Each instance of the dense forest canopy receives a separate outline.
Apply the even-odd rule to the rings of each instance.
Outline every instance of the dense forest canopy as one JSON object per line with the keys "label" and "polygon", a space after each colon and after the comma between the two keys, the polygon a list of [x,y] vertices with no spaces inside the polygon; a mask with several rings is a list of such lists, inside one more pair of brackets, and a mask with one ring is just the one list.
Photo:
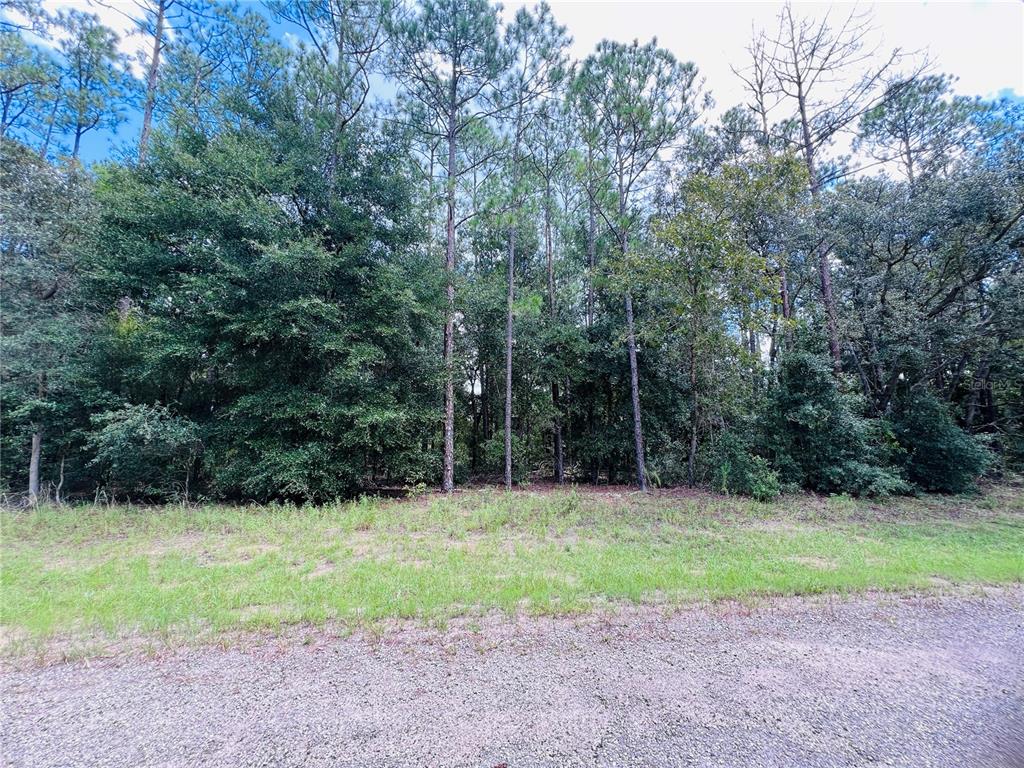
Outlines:
{"label": "dense forest canopy", "polygon": [[[570,59],[568,34],[545,4],[505,16],[487,0],[268,0],[261,6],[211,0],[143,0],[134,20],[150,44],[134,75],[114,33],[87,11],[46,15],[32,0],[3,0],[0,21],[0,183],[3,350],[2,488],[11,498],[278,499],[319,502],[374,490],[438,485],[447,490],[473,480],[703,485],[768,499],[787,489],[859,494],[966,491],[981,474],[1010,471],[1024,463],[1024,114],[1020,102],[990,102],[953,95],[952,79],[899,52],[869,56],[867,17],[804,18],[786,5],[775,28],[754,33],[749,60],[734,63],[749,95],[744,104],[716,112],[699,68],[651,42],[603,42],[581,61]],[[81,160],[82,137],[121,125],[131,112],[143,120],[129,152],[86,166]],[[277,19],[304,31],[298,44],[272,33]]]}

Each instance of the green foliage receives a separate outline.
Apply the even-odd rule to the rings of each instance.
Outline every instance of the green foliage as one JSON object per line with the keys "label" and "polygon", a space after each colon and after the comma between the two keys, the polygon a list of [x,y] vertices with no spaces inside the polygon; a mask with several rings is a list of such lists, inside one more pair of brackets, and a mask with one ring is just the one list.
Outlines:
{"label": "green foliage", "polygon": [[[103,349],[125,378],[107,380],[108,385],[131,399],[159,401],[185,381],[194,382],[181,397],[181,408],[205,428],[207,439],[203,474],[216,494],[263,499],[277,497],[323,500],[346,495],[375,478],[404,480],[430,477],[430,465],[417,452],[427,420],[425,395],[434,375],[417,344],[429,315],[417,288],[425,283],[409,280],[417,265],[394,250],[410,244],[411,231],[402,225],[403,189],[384,159],[355,145],[347,153],[347,172],[324,182],[308,164],[293,165],[294,140],[286,133],[240,130],[207,140],[193,133],[157,147],[146,170],[108,169],[98,189],[104,213],[104,230],[92,257],[90,296],[131,307],[112,327]],[[393,223],[385,230],[364,212],[370,205],[389,212]],[[281,199],[294,200],[304,214],[298,219],[281,206]]]}
{"label": "green foliage", "polygon": [[88,354],[92,318],[74,298],[79,284],[80,250],[92,236],[97,215],[91,179],[73,164],[54,166],[14,141],[0,140],[0,249],[2,329],[0,336],[0,385],[3,395],[3,417],[0,424],[4,460],[0,465],[5,490],[24,490],[28,482],[28,451],[33,435],[42,435],[44,460],[40,474],[41,485],[60,485],[66,474],[71,484],[79,484],[88,473],[81,455],[84,434],[89,429],[89,411],[108,402],[92,385]]}
{"label": "green foliage", "polygon": [[967,434],[954,423],[947,406],[929,392],[918,392],[898,399],[891,415],[894,436],[902,449],[901,466],[907,477],[917,487],[927,492],[960,493],[974,488],[974,482],[990,463],[991,455],[975,437]]}
{"label": "green foliage", "polygon": [[941,164],[947,161],[947,156],[969,141],[971,113],[978,109],[978,104],[965,97],[952,95],[952,86],[956,79],[946,75],[928,75],[909,82],[899,81],[891,84],[889,97],[868,110],[861,119],[859,142],[868,145],[878,158],[897,158],[909,178],[935,172]]}
{"label": "green foliage", "polygon": [[198,426],[186,418],[173,414],[164,406],[126,405],[120,409],[103,412],[93,417],[95,431],[89,436],[89,446],[95,455],[91,462],[100,470],[112,495],[127,495],[151,500],[188,499],[190,482],[194,465],[202,449]]}
{"label": "green foliage", "polygon": [[59,45],[65,64],[66,75],[63,79],[58,103],[62,109],[50,118],[63,131],[71,135],[71,157],[78,158],[82,139],[85,134],[100,127],[115,128],[125,119],[124,108],[136,87],[136,82],[127,72],[128,65],[127,58],[118,52],[118,35],[100,23],[98,16],[73,8],[59,13],[57,22],[62,31]]}
{"label": "green foliage", "polygon": [[881,445],[876,433],[877,425],[860,415],[861,402],[854,396],[844,393],[823,356],[800,350],[793,350],[780,359],[778,377],[767,396],[761,420],[761,448],[779,474],[783,483],[827,493],[847,493],[855,495],[884,495],[906,491],[907,486],[897,471],[883,466]]}
{"label": "green foliage", "polygon": [[[447,385],[453,393],[454,475],[460,481],[500,477],[504,462],[506,319],[511,319],[511,449],[516,480],[552,475],[561,455],[567,481],[628,482],[645,459],[659,485],[690,484],[769,499],[782,487],[864,495],[967,488],[992,455],[1009,472],[1024,462],[1024,106],[954,97],[947,75],[894,80],[884,66],[862,77],[840,31],[802,18],[782,25],[777,46],[759,34],[752,49],[760,68],[742,70],[752,98],[713,121],[702,120],[699,71],[651,42],[603,42],[577,64],[567,60],[568,36],[547,4],[507,19],[488,0],[432,0],[409,6],[384,0],[268,0],[263,9],[207,0],[175,5],[157,68],[147,152],[118,151],[99,164],[84,163],[135,103],[141,83],[126,66],[115,34],[86,12],[29,13],[36,38],[0,23],[0,350],[2,491],[21,493],[38,470],[40,491],[92,497],[97,487],[160,498],[182,493],[182,467],[129,453],[151,430],[169,453],[183,423],[202,437],[203,449],[188,465],[190,490],[207,497],[325,502],[377,489],[433,484],[440,478]],[[821,101],[805,127],[792,93],[811,63],[849,100]],[[826,62],[791,38],[813,32],[845,52]],[[830,154],[831,138],[860,119],[852,160]],[[868,153],[887,160],[877,174],[848,173]],[[838,352],[834,367],[819,356],[828,335]],[[267,11],[299,37],[286,45]],[[832,279],[830,307],[822,294],[822,264]],[[138,29],[151,36],[153,16],[142,10]],[[646,450],[637,461],[633,436],[642,434]]]}
{"label": "green foliage", "polygon": [[712,467],[712,487],[725,493],[737,493],[765,502],[773,500],[781,494],[781,488],[778,476],[765,458],[753,454],[749,442],[734,432],[728,432],[720,437],[714,449],[711,461]]}

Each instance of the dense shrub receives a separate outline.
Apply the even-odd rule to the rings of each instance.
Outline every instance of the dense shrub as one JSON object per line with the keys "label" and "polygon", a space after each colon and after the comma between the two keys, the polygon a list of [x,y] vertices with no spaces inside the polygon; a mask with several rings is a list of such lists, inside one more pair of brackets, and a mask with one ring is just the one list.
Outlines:
{"label": "dense shrub", "polygon": [[96,453],[92,463],[100,468],[108,486],[113,492],[160,500],[187,498],[193,466],[201,448],[197,425],[189,420],[173,414],[162,405],[127,405],[119,409],[104,412],[92,418],[96,428],[89,438],[90,446]]}
{"label": "dense shrub", "polygon": [[711,456],[712,480],[714,489],[727,493],[735,493],[751,497],[761,501],[769,501],[778,497],[781,491],[778,475],[771,467],[766,459],[753,453],[749,441],[732,432],[727,432],[719,440]]}
{"label": "dense shrub", "polygon": [[372,146],[369,132],[341,148],[343,171],[323,175],[325,140],[314,131],[304,138],[291,133],[287,122],[271,122],[275,129],[228,128],[215,137],[188,131],[158,141],[145,168],[104,167],[95,187],[102,218],[83,291],[100,307],[125,306],[128,321],[101,337],[98,346],[113,363],[100,384],[133,403],[159,403],[174,391],[177,411],[202,427],[205,444],[202,466],[203,492],[223,498],[323,501],[355,494],[365,488],[434,478],[437,452],[423,449],[435,426],[437,382],[433,271],[420,248],[397,155],[387,145]]}
{"label": "dense shrub", "polygon": [[958,493],[971,489],[975,480],[986,469],[990,459],[989,453],[977,440],[960,429],[954,422],[946,405],[929,392],[921,392],[898,399],[891,418],[893,433],[902,449],[900,456],[902,468],[910,482],[922,490],[931,492]]}
{"label": "dense shrub", "polygon": [[861,495],[882,495],[905,492],[909,487],[896,470],[885,466],[882,459],[882,441],[878,432],[879,425],[861,416],[858,397],[842,392],[826,358],[803,350],[794,350],[780,360],[778,377],[767,397],[761,420],[761,450],[784,483],[819,492]]}

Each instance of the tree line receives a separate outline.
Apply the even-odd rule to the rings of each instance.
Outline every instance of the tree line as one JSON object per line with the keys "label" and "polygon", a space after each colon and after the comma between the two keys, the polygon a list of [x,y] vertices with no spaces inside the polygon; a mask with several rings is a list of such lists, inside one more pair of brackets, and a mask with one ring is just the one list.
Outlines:
{"label": "tree line", "polygon": [[[873,48],[869,17],[803,18],[787,4],[773,28],[754,33],[747,60],[734,64],[746,101],[719,113],[697,67],[651,42],[602,42],[581,61],[569,57],[571,38],[545,3],[507,15],[486,0],[267,0],[259,8],[214,0],[141,0],[132,22],[148,44],[136,63],[121,54],[117,35],[86,11],[45,15],[34,3],[4,0],[0,26],[0,187],[3,347],[2,485],[17,497],[324,501],[368,491],[436,485],[447,491],[473,480],[698,485],[767,499],[789,489],[858,494],[964,491],[982,474],[1012,471],[1024,460],[1024,110],[1019,102],[964,98],[915,56]],[[82,138],[121,126],[122,148],[100,163],[82,164]]]}

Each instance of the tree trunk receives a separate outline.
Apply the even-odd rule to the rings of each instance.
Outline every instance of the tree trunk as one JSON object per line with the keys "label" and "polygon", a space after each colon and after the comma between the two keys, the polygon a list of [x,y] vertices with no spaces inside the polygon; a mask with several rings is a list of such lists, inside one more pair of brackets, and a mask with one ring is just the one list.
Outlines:
{"label": "tree trunk", "polygon": [[695,473],[695,468],[696,456],[698,444],[696,419],[691,416],[691,430],[687,469],[688,487],[694,488],[696,484]]}
{"label": "tree trunk", "polygon": [[593,443],[595,431],[595,412],[593,400],[597,393],[595,392],[588,398],[587,411],[587,434],[590,439],[591,446],[589,450],[590,454],[588,458],[589,466],[589,477],[592,484],[597,485],[599,478],[599,464],[593,447]]}
{"label": "tree trunk", "polygon": [[39,474],[41,454],[42,436],[41,428],[37,428],[32,437],[29,471],[29,482],[28,491],[30,504],[34,505],[38,503],[40,484]]}
{"label": "tree trunk", "polygon": [[841,371],[841,349],[839,343],[835,308],[827,249],[822,244],[818,249],[818,264],[823,302],[825,309],[830,353],[832,358],[834,373],[838,375]]}
{"label": "tree trunk", "polygon": [[[593,197],[588,189],[588,224],[587,237],[588,271],[586,309],[586,324],[588,329],[593,327],[594,319],[594,292],[593,285],[596,262],[596,212]],[[596,485],[599,479],[599,462],[592,454],[590,458],[590,482]],[[593,402],[588,402],[587,431],[589,435],[593,437],[595,426],[595,416]],[[593,150],[588,145],[588,175],[590,171],[590,165],[593,161]]]}
{"label": "tree trunk", "polygon": [[[835,305],[833,296],[830,267],[828,263],[828,250],[823,242],[816,247],[821,292],[826,318],[829,347],[833,363],[834,373],[838,375],[841,370],[841,349],[838,336]],[[804,145],[804,153],[809,179],[810,191],[815,204],[818,200],[821,181],[817,175],[813,146],[806,106],[806,101],[800,85],[798,101]]]}
{"label": "tree trunk", "polygon": [[146,89],[146,95],[141,133],[139,143],[139,164],[143,165],[145,161],[147,146],[151,130],[153,113],[155,105],[160,57],[163,45],[165,13],[168,4],[167,0],[158,0],[156,25],[151,59],[147,74]]}
{"label": "tree trunk", "polygon": [[[627,289],[625,299],[628,351],[630,370],[630,382],[633,416],[634,446],[637,484],[641,491],[647,491],[647,484],[639,391],[638,371],[633,306],[631,289]],[[624,263],[628,255],[628,235],[626,229],[626,197],[623,184],[623,172],[620,165],[619,174],[619,225],[621,229],[620,238],[621,255]]]}
{"label": "tree trunk", "polygon": [[[608,426],[614,424],[614,399],[615,393],[610,379],[606,378],[605,422]],[[613,485],[615,474],[615,451],[606,449],[608,451],[607,460],[607,467],[608,483]]]}
{"label": "tree trunk", "polygon": [[695,341],[691,338],[689,346],[689,381],[691,392],[690,439],[687,468],[688,487],[692,488],[696,485],[695,470],[696,455],[698,442],[697,437],[698,419],[698,402]]}
{"label": "tree trunk", "polygon": [[554,480],[559,484],[564,483],[564,471],[563,440],[560,414],[559,384],[554,381],[551,384],[551,391],[553,406],[556,414],[555,419],[553,433],[554,471]]}
{"label": "tree trunk", "polygon": [[476,389],[479,379],[474,374],[473,389],[471,393],[472,427],[472,433],[471,437],[472,445],[470,456],[470,461],[471,471],[475,476],[478,466],[478,456],[480,439],[479,435],[480,431],[480,396],[477,394]]}
{"label": "tree trunk", "polygon": [[631,381],[631,394],[634,428],[634,443],[637,483],[641,491],[647,491],[647,485],[639,392],[638,371],[634,324],[634,317],[631,291],[627,291],[625,299],[627,330],[627,338],[629,357]]}
{"label": "tree trunk", "polygon": [[978,376],[972,380],[971,391],[965,416],[965,426],[968,430],[972,430],[981,403],[983,399],[983,391],[987,386],[990,365],[987,360],[982,362],[979,368]]}
{"label": "tree trunk", "polygon": [[59,469],[59,480],[55,490],[55,501],[58,505],[62,504],[62,498],[61,494],[65,479],[65,456],[62,454]]}
{"label": "tree trunk", "polygon": [[457,118],[455,99],[455,80],[453,71],[450,110],[448,116],[447,218],[447,235],[445,269],[446,277],[446,311],[444,333],[443,364],[445,371],[443,445],[443,467],[442,490],[447,493],[454,491],[454,376],[453,363],[454,341],[455,289],[455,173],[456,151],[455,122]]}
{"label": "tree trunk", "polygon": [[758,335],[755,326],[755,321],[756,310],[755,306],[757,299],[751,292],[749,299],[750,304],[747,313],[746,320],[748,328],[748,350],[751,356],[759,360],[760,358],[760,350],[758,340]]}
{"label": "tree trunk", "polygon": [[491,435],[490,408],[490,402],[489,389],[490,385],[487,366],[484,364],[482,372],[482,395],[481,399],[482,417],[482,425],[483,439],[485,442],[490,439]]}
{"label": "tree trunk", "polygon": [[[505,386],[505,431],[504,438],[505,464],[504,479],[506,490],[510,490],[512,485],[512,368],[514,331],[513,317],[515,260],[517,230],[514,219],[509,232],[507,275],[506,355]],[[521,100],[516,115],[514,140],[511,159],[512,169],[512,189],[513,217],[518,216],[519,196],[519,161],[520,139],[523,122],[523,108]]]}
{"label": "tree trunk", "polygon": [[770,367],[774,368],[776,362],[778,347],[778,318],[777,316],[772,319],[772,326],[770,334],[769,359],[769,363]]}
{"label": "tree trunk", "polygon": [[48,153],[48,149],[51,142],[56,115],[60,102],[60,98],[54,98],[47,126],[47,130],[39,154],[40,158],[45,160]]}
{"label": "tree trunk", "polygon": [[[551,200],[550,181],[548,179],[545,190],[544,225],[547,277],[548,305],[550,318],[553,326],[557,319],[557,315],[551,225]],[[551,391],[554,416],[552,428],[553,436],[553,458],[554,480],[559,484],[564,483],[564,464],[562,430],[559,397],[559,386],[557,380],[553,379],[551,383]]]}
{"label": "tree trunk", "polygon": [[505,383],[504,444],[505,454],[504,481],[506,490],[510,490],[512,485],[512,418],[513,328],[514,281],[516,237],[516,229],[514,225],[510,230],[509,235],[507,274],[507,302],[505,352]]}
{"label": "tree trunk", "polygon": [[908,183],[912,189],[915,185],[915,178],[913,154],[912,150],[911,141],[905,125],[903,126],[902,137],[903,152],[905,159],[908,178]]}
{"label": "tree trunk", "polygon": [[781,312],[784,320],[783,326],[783,340],[788,342],[791,332],[791,325],[790,321],[793,313],[790,301],[787,272],[785,268],[780,266],[779,275]]}
{"label": "tree trunk", "polygon": [[[596,217],[595,204],[593,199],[592,190],[588,190],[588,227],[587,238],[588,272],[586,316],[588,329],[593,326],[594,318],[594,291],[593,286],[596,261]],[[588,175],[590,171],[590,167],[593,162],[593,150],[588,145]]]}

